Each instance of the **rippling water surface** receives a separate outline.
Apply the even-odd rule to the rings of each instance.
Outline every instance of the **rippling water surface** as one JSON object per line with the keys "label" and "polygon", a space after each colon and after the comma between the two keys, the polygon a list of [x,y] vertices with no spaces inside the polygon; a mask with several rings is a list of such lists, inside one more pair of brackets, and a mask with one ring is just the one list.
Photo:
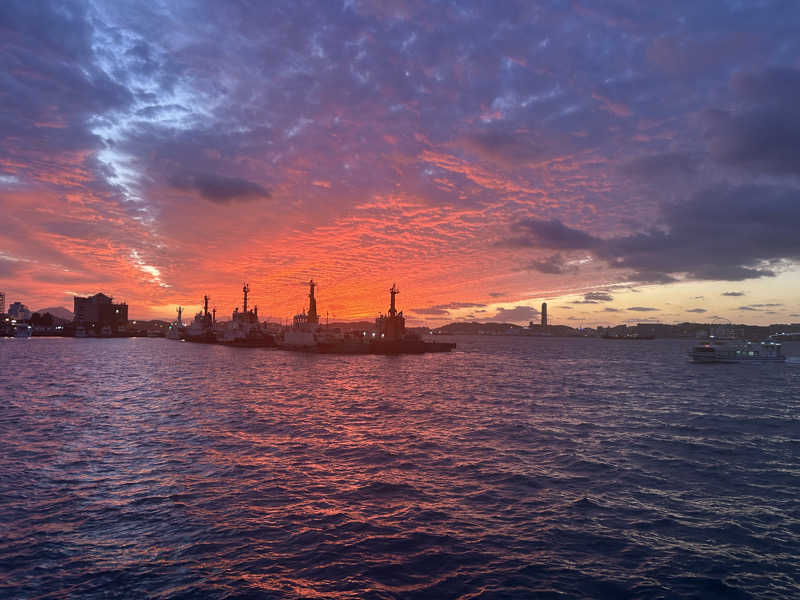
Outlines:
{"label": "rippling water surface", "polygon": [[417,356],[320,356],[189,344],[160,339],[1,339],[0,349],[0,598],[575,598],[800,598],[800,365],[691,365],[685,356],[690,342],[464,337],[454,353]]}

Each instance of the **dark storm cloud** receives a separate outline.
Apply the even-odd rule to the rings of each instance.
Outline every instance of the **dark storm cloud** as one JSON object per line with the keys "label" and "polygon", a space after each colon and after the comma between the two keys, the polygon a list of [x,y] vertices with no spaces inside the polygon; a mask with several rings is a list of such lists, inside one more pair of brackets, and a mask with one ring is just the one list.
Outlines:
{"label": "dark storm cloud", "polygon": [[589,292],[584,295],[583,300],[572,301],[572,304],[594,304],[613,301],[613,297],[609,294],[605,292]]}
{"label": "dark storm cloud", "polygon": [[613,296],[605,292],[589,292],[584,295],[584,299],[589,300],[601,302],[608,302],[613,301]]}
{"label": "dark storm cloud", "polygon": [[553,157],[557,153],[552,144],[552,133],[549,140],[537,139],[542,134],[536,138],[528,132],[524,133],[509,131],[496,127],[495,128],[469,134],[464,139],[466,147],[489,159],[502,161],[506,163],[515,164],[538,161]]}
{"label": "dark storm cloud", "polygon": [[662,154],[640,157],[622,166],[621,171],[626,174],[644,178],[649,180],[658,177],[670,178],[691,176],[696,172],[697,160],[685,153],[665,153]]}
{"label": "dark storm cloud", "polygon": [[600,243],[598,239],[587,233],[567,226],[557,219],[546,221],[534,219],[523,219],[512,226],[512,233],[518,233],[518,235],[512,235],[509,239],[501,241],[498,245],[515,248],[533,247],[563,250],[589,249],[593,248]]}
{"label": "dark storm cloud", "polygon": [[209,201],[219,204],[226,204],[236,201],[250,201],[260,199],[269,198],[270,194],[264,187],[256,183],[243,179],[212,174],[190,173],[183,173],[169,178],[170,185],[176,189],[196,192]]}
{"label": "dark storm cloud", "polygon": [[1,97],[0,128],[7,139],[14,138],[15,144],[0,149],[29,157],[33,154],[99,148],[102,141],[89,131],[87,120],[95,114],[128,106],[134,97],[129,90],[115,82],[93,63],[92,32],[85,4],[81,2],[61,2],[57,8],[46,3],[35,3],[11,1],[0,3],[0,34],[3,40],[3,51],[0,55],[0,89],[4,92]]}
{"label": "dark storm cloud", "polygon": [[710,110],[706,113],[707,135],[712,155],[720,162],[735,167],[743,167],[758,171],[776,174],[800,174],[800,106],[795,100],[800,94],[800,70],[793,68],[770,68],[762,71],[738,73],[732,80],[731,86],[746,106],[736,111]]}
{"label": "dark storm cloud", "polygon": [[[605,239],[569,227],[558,221],[542,221],[526,219],[516,224],[506,245],[560,249],[580,249],[590,251],[614,268],[631,270],[638,281],[667,282],[674,280],[673,274],[685,274],[692,279],[737,281],[754,278],[775,276],[774,268],[762,265],[782,259],[800,260],[800,236],[796,236],[796,223],[800,222],[800,195],[797,190],[788,187],[744,185],[740,186],[716,186],[699,191],[687,201],[662,208],[663,228]],[[513,235],[519,231],[524,231],[524,235]]]}
{"label": "dark storm cloud", "polygon": [[710,148],[715,158],[721,162],[733,166],[741,166],[776,174],[800,174],[800,110],[779,107],[758,109],[742,114],[735,114],[719,111],[708,113]]}
{"label": "dark storm cloud", "polygon": [[548,274],[562,274],[570,268],[565,263],[564,259],[558,252],[544,259],[532,261],[526,265],[526,269]]}
{"label": "dark storm cloud", "polygon": [[758,303],[745,306],[738,307],[738,310],[753,311],[760,311],[766,308],[773,308],[783,306],[783,303]]}
{"label": "dark storm cloud", "polygon": [[538,310],[529,306],[517,306],[511,309],[499,308],[494,316],[490,320],[494,321],[515,323],[535,320],[540,314]]}

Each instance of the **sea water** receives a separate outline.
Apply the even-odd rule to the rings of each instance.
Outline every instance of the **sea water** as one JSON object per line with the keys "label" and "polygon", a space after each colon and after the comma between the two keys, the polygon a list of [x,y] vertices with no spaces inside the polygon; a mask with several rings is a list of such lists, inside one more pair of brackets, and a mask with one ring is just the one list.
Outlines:
{"label": "sea water", "polygon": [[162,339],[1,339],[0,357],[0,598],[798,598],[800,585],[800,364],[697,365],[687,362],[692,340],[620,340],[459,336],[453,353],[406,356],[329,356],[192,344]]}

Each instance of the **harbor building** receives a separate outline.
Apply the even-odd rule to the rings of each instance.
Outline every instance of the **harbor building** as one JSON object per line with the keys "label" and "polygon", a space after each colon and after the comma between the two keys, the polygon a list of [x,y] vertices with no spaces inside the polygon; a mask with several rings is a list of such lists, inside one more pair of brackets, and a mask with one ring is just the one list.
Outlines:
{"label": "harbor building", "polygon": [[28,321],[31,317],[31,311],[26,305],[21,302],[14,302],[9,306],[8,311],[8,315],[9,317],[18,321]]}
{"label": "harbor building", "polygon": [[124,303],[114,303],[113,298],[100,293],[90,297],[74,297],[74,323],[85,328],[96,328],[98,334],[104,334],[108,335],[125,332],[128,320],[128,305]]}
{"label": "harbor building", "polygon": [[541,306],[541,324],[544,328],[548,325],[547,310],[547,303],[543,302]]}

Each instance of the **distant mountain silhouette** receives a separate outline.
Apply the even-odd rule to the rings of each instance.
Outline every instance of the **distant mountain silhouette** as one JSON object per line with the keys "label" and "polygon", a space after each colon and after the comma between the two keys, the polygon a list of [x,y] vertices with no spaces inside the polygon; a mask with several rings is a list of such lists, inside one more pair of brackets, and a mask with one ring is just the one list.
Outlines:
{"label": "distant mountain silhouette", "polygon": [[[375,327],[374,321],[354,321],[350,322],[332,321],[327,325],[331,328],[338,328],[344,331],[372,331]],[[325,319],[321,319],[321,324],[326,325]]]}
{"label": "distant mountain silhouette", "polygon": [[45,308],[34,311],[42,315],[49,313],[53,316],[63,320],[72,321],[74,317],[73,313],[67,309],[62,307],[53,307],[49,308]]}

